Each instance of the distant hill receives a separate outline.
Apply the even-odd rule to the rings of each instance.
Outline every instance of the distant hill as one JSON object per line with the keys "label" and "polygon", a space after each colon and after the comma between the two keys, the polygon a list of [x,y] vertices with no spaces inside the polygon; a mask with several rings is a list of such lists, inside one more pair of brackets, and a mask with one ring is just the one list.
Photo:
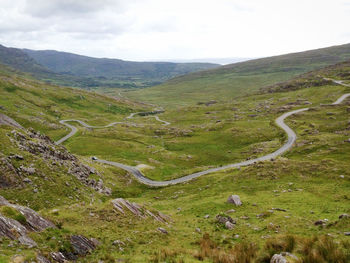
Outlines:
{"label": "distant hill", "polygon": [[212,99],[221,100],[228,100],[257,91],[262,87],[267,86],[290,79],[300,74],[350,59],[350,44],[343,45],[284,55],[258,59],[227,65],[214,69],[193,73],[187,75],[174,78],[158,86],[138,91],[128,92],[127,96],[135,99],[142,100],[154,103],[160,103],[166,106],[180,106]]}
{"label": "distant hill", "polygon": [[[218,66],[217,64],[207,63],[182,63],[160,62],[138,62],[126,61],[118,59],[100,58],[96,58],[69,53],[50,50],[36,51],[27,49],[23,49],[24,52],[38,63],[42,65],[54,73],[67,76],[90,78],[97,82],[99,86],[139,87],[148,86],[161,83],[175,76],[186,74],[196,71],[210,69]],[[92,86],[96,86],[95,82]]]}
{"label": "distant hill", "polygon": [[25,49],[10,48],[0,45],[0,63],[30,74],[37,78],[47,82],[60,85],[84,87],[114,87],[131,88],[148,87],[154,85],[159,84],[173,77],[201,70],[206,70],[220,65],[209,63],[182,63],[160,62],[133,62],[116,59],[100,58],[95,58],[63,52],[53,51],[37,51]]}
{"label": "distant hill", "polygon": [[165,60],[169,62],[182,63],[213,63],[217,64],[224,65],[241,62],[246,61],[253,59],[253,58],[234,57],[230,57],[226,58],[207,58],[189,59],[183,59],[167,60]]}
{"label": "distant hill", "polygon": [[21,50],[16,48],[8,48],[1,45],[0,46],[0,63],[11,67],[24,72],[35,74],[44,74],[42,75],[54,73],[45,67],[36,62],[36,61]]}

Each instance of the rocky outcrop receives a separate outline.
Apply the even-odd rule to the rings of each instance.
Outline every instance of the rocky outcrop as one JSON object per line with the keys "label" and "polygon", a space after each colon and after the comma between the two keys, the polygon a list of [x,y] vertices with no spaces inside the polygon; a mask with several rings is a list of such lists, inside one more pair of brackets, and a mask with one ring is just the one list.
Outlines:
{"label": "rocky outcrop", "polygon": [[132,213],[134,215],[139,218],[145,219],[146,218],[152,218],[157,221],[163,223],[167,223],[170,221],[170,217],[158,211],[152,212],[144,207],[139,205],[136,203],[132,203],[122,198],[118,198],[111,201],[114,207],[119,212],[123,214],[125,214],[127,210],[128,211]]}
{"label": "rocky outcrop", "polygon": [[27,236],[28,232],[27,228],[17,221],[13,219],[6,217],[1,214],[0,215],[0,236],[5,237],[6,237],[13,240],[17,240],[23,245],[25,245],[29,247],[33,247],[37,245],[36,244],[34,240],[33,240]]}
{"label": "rocky outcrop", "polygon": [[53,260],[60,263],[64,263],[68,261],[75,261],[77,260],[79,256],[85,256],[92,251],[97,247],[96,241],[93,239],[89,239],[84,236],[80,235],[72,235],[70,238],[70,242],[72,247],[72,251],[54,252],[50,254]]}
{"label": "rocky outcrop", "polygon": [[0,197],[0,207],[3,206],[7,206],[12,208],[16,210],[24,216],[26,220],[26,228],[31,231],[41,231],[47,228],[54,227],[56,226],[51,222],[49,220],[45,219],[38,214],[38,213],[31,209],[30,208],[14,204],[9,203],[6,199],[1,196]]}
{"label": "rocky outcrop", "polygon": [[80,256],[84,256],[88,253],[96,248],[96,243],[92,240],[80,235],[72,235],[70,241],[72,246],[75,253]]}
{"label": "rocky outcrop", "polygon": [[[81,163],[74,155],[70,153],[62,146],[58,146],[48,137],[37,132],[38,131],[30,130],[21,132],[14,130],[9,135],[12,142],[16,143],[19,149],[23,151],[26,151],[36,156],[40,156],[46,160],[50,160],[52,164],[63,166],[68,168],[68,173],[74,176],[84,184],[91,187],[97,191],[104,194],[109,195],[111,194],[111,189],[104,186],[102,179],[97,180],[89,178],[91,174],[99,174],[93,168]],[[16,173],[23,174],[35,174],[36,168],[21,166],[16,169]],[[12,164],[7,159],[7,168],[13,170],[10,164]]]}
{"label": "rocky outcrop", "polygon": [[11,126],[16,128],[23,129],[23,127],[14,120],[6,115],[1,113],[0,114],[0,125],[4,125]]}
{"label": "rocky outcrop", "polygon": [[4,197],[0,196],[0,207],[5,206],[14,209],[22,215],[26,219],[20,222],[14,219],[5,216],[0,213],[0,236],[4,236],[13,240],[18,240],[21,244],[26,245],[30,247],[36,246],[36,243],[30,238],[26,235],[30,231],[41,231],[47,228],[54,227],[56,226],[53,223],[45,219],[33,210],[27,207],[9,203]]}

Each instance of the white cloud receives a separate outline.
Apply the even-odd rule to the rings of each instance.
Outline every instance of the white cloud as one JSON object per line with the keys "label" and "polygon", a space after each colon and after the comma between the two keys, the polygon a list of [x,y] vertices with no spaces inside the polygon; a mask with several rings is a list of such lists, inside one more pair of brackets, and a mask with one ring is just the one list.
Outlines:
{"label": "white cloud", "polygon": [[292,1],[268,0],[179,0],[175,1],[169,0],[2,0],[0,8],[0,42],[4,45],[37,49],[54,49],[101,57],[111,57],[135,60],[172,59],[211,57],[260,57],[310,49],[350,42],[350,17],[349,12],[350,2],[343,0],[296,0]]}

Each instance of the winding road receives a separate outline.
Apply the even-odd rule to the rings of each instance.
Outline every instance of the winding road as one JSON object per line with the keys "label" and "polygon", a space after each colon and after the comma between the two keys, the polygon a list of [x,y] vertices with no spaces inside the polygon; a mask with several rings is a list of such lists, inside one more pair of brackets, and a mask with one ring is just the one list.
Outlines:
{"label": "winding road", "polygon": [[[295,142],[297,137],[294,131],[289,126],[284,123],[285,119],[290,116],[301,112],[309,110],[309,108],[302,108],[285,113],[275,120],[276,124],[285,131],[288,137],[287,142],[280,148],[274,152],[257,158],[244,161],[202,171],[187,175],[176,179],[165,181],[155,181],[145,177],[139,169],[133,166],[126,165],[121,163],[97,159],[96,162],[111,165],[125,170],[131,174],[140,182],[146,185],[159,187],[172,185],[189,181],[200,176],[220,171],[228,169],[251,165],[257,162],[271,160],[282,154],[291,148]],[[104,126],[91,126],[82,121],[73,119],[71,120],[61,120],[60,123],[71,129],[71,132],[56,142],[57,145],[65,141],[71,137],[77,132],[77,128],[67,123],[68,122],[78,122],[83,126],[89,128],[101,128],[110,127],[119,124],[124,124],[127,122],[114,122]],[[332,105],[337,105],[343,102],[346,98],[350,97],[350,92],[339,97]],[[170,123],[162,120],[157,116],[149,116],[154,118],[158,121],[163,123],[163,125],[169,125]],[[345,86],[350,87],[350,85],[346,84],[339,80],[332,80],[334,83]],[[126,118],[130,119],[139,113],[132,113]]]}

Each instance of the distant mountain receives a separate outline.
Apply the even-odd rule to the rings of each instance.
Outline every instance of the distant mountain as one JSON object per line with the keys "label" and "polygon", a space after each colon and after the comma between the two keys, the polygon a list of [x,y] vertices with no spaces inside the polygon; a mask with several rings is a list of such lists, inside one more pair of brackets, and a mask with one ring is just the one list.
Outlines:
{"label": "distant mountain", "polygon": [[206,70],[220,65],[209,63],[182,63],[160,62],[133,62],[116,59],[100,58],[95,58],[63,52],[53,51],[37,51],[25,49],[10,48],[0,45],[0,63],[21,71],[32,75],[37,78],[54,84],[70,86],[87,87],[113,87],[132,88],[147,87],[161,83],[176,76],[182,75],[201,70]]}
{"label": "distant mountain", "polygon": [[163,106],[174,106],[185,105],[211,99],[220,100],[224,99],[226,100],[236,98],[243,95],[248,95],[259,90],[262,87],[285,81],[303,73],[348,60],[350,59],[350,44],[336,46],[296,53],[257,59],[247,61],[223,66],[217,68],[176,77],[158,86],[152,87],[148,89],[132,92],[128,92],[128,96],[137,100],[147,101],[153,103],[163,104]]}
{"label": "distant mountain", "polygon": [[44,74],[42,75],[53,73],[45,67],[36,62],[36,61],[24,52],[22,50],[15,48],[8,48],[1,45],[0,46],[0,63],[11,67],[21,71],[30,73],[35,74]]}
{"label": "distant mountain", "polygon": [[213,68],[218,66],[217,64],[207,63],[182,63],[160,62],[138,62],[126,61],[118,59],[100,58],[96,58],[69,53],[50,50],[35,51],[23,48],[23,52],[40,64],[56,74],[78,77],[90,78],[99,83],[98,86],[107,86],[138,87],[149,86],[161,83],[173,77],[186,74],[197,71]]}

